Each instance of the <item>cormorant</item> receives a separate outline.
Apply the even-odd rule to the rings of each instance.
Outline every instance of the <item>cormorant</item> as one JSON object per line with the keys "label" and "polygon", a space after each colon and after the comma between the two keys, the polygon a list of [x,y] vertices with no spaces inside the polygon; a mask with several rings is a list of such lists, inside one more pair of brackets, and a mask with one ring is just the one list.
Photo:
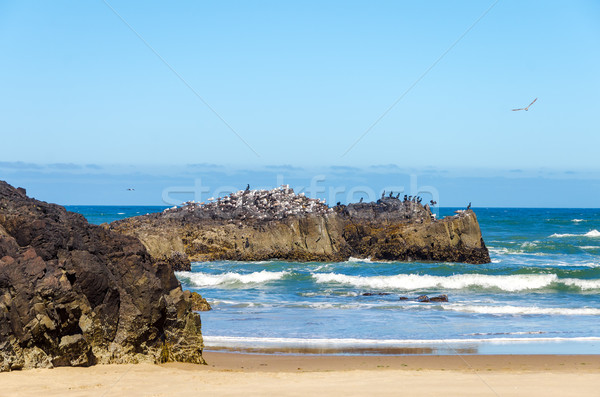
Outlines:
{"label": "cormorant", "polygon": [[393,196],[393,191],[390,191],[389,196],[391,199]]}
{"label": "cormorant", "polygon": [[467,207],[467,209],[468,211],[471,207],[471,203],[470,201]]}
{"label": "cormorant", "polygon": [[400,193],[399,193],[396,195],[396,199],[399,199]]}
{"label": "cormorant", "polygon": [[250,186],[248,183],[247,186],[245,190],[245,191],[249,191],[250,190]]}
{"label": "cormorant", "polygon": [[406,202],[407,200],[407,196],[405,193],[404,198],[404,200],[402,201]]}
{"label": "cormorant", "polygon": [[382,193],[381,199],[383,199],[385,196],[385,189]]}
{"label": "cormorant", "polygon": [[363,197],[361,197],[359,203],[362,203],[363,201]]}

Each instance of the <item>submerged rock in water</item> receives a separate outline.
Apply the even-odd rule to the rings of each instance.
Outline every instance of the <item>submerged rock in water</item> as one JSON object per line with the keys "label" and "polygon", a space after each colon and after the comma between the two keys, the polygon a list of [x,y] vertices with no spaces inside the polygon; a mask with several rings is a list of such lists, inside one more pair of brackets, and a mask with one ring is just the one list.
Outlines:
{"label": "submerged rock in water", "polygon": [[[448,302],[448,295],[444,294],[439,296],[429,298],[427,295],[422,295],[416,298],[417,303],[418,302],[425,302],[423,303],[432,302]],[[409,298],[402,299],[402,298],[399,300],[406,300]]]}
{"label": "submerged rock in water", "polygon": [[168,361],[203,363],[202,351],[203,345],[200,329],[200,316],[192,311],[191,293],[182,291],[170,265],[163,261],[155,262],[138,239],[89,224],[81,215],[69,212],[62,207],[28,198],[23,190],[17,190],[0,180],[0,371],[39,367],[66,366],[85,366],[97,363],[126,363]]}
{"label": "submerged rock in water", "polygon": [[297,261],[345,261],[351,257],[378,260],[414,261],[419,260],[477,263],[490,263],[489,253],[484,243],[475,213],[471,210],[439,220],[435,219],[429,208],[415,201],[404,201],[391,197],[385,197],[373,203],[357,203],[329,208],[322,200],[310,199],[286,186],[272,190],[240,191],[207,203],[189,203],[157,213],[117,221],[110,224],[110,229],[139,238],[155,258],[169,258],[174,251],[182,252],[193,261],[230,260],[254,261],[275,259]]}
{"label": "submerged rock in water", "polygon": [[429,298],[430,302],[448,302],[448,296],[445,294],[442,295],[434,297]]}

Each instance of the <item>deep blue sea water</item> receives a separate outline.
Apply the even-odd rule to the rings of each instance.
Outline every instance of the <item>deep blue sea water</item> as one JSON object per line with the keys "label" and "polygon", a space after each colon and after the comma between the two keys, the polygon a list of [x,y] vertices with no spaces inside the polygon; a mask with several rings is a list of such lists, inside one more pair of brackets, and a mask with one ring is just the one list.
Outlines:
{"label": "deep blue sea water", "polygon": [[[202,313],[202,325],[207,349],[229,349],[247,351],[372,353],[398,352],[439,354],[530,353],[600,353],[600,209],[520,209],[476,208],[476,213],[493,262],[487,265],[411,262],[377,262],[355,259],[340,263],[238,262],[194,262],[192,271],[176,273],[184,288],[198,291],[210,302],[214,310]],[[73,211],[81,212],[93,223],[109,222],[115,219],[158,211],[165,207],[67,207]],[[399,296],[414,297],[421,295],[448,294],[449,303],[421,303],[399,300]],[[444,208],[440,215],[452,215],[454,209]],[[386,295],[363,296],[364,293],[390,293]]]}

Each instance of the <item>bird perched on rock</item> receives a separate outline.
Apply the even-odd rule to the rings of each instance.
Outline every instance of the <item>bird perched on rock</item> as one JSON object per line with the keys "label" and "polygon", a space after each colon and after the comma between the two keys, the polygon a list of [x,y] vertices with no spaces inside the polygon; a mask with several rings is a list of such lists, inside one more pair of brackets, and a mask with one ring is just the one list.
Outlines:
{"label": "bird perched on rock", "polygon": [[467,209],[468,211],[471,207],[471,203],[470,201],[467,207]]}
{"label": "bird perched on rock", "polygon": [[536,102],[538,98],[535,98],[527,107],[523,108],[511,109],[513,111],[518,111],[523,110],[528,111],[529,107],[534,103]]}

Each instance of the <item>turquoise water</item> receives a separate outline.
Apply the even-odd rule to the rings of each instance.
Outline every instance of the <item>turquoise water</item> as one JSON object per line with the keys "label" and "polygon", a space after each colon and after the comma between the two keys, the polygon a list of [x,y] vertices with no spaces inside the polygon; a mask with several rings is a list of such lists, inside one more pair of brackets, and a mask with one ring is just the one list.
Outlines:
{"label": "turquoise water", "polygon": [[163,211],[167,207],[163,206],[65,206],[66,209],[70,211],[79,213],[85,216],[88,221],[93,224],[97,224],[108,223],[125,218]]}
{"label": "turquoise water", "polygon": [[[355,259],[339,263],[293,263],[274,261],[253,263],[237,262],[194,262],[192,271],[176,273],[184,288],[198,291],[210,302],[214,310],[202,313],[203,327],[207,349],[221,350],[365,354],[406,353],[432,354],[533,353],[600,353],[600,209],[475,209],[489,250],[492,264],[374,262]],[[424,294],[431,296],[448,294],[449,303],[420,303],[410,300],[399,300],[400,296],[412,298]],[[123,211],[123,215],[146,211],[136,207]],[[452,214],[454,209],[441,209],[441,215]],[[103,213],[111,213],[106,206]]]}

